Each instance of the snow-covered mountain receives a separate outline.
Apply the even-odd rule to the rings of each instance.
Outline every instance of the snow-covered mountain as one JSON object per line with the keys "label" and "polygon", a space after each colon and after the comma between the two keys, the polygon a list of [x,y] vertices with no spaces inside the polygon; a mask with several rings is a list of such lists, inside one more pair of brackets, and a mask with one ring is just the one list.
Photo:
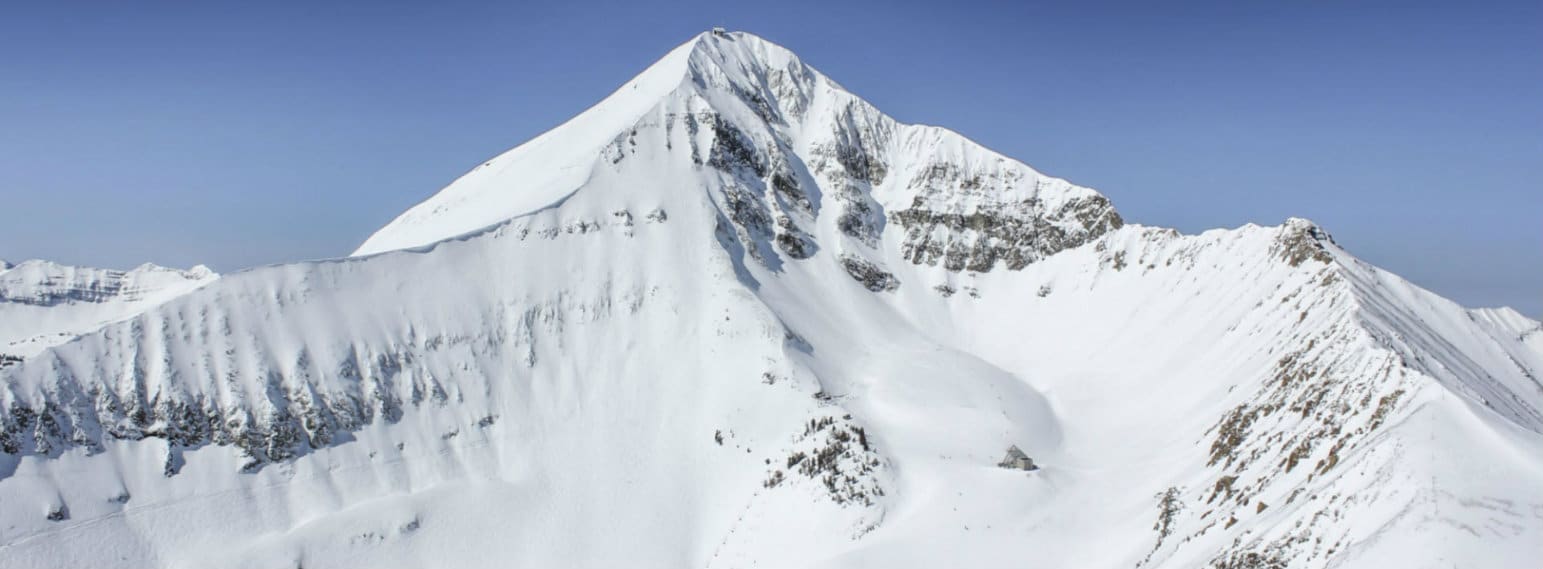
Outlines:
{"label": "snow-covered mountain", "polygon": [[[694,37],[581,116],[483,164],[379,230],[351,258],[265,267],[224,276],[25,357],[0,371],[0,566],[143,566],[1150,567],[1533,566],[1543,549],[1543,326],[1510,310],[1468,310],[1354,258],[1307,220],[1192,234],[1126,224],[1101,194],[1044,175],[942,128],[897,123],[778,46],[746,33]],[[1039,467],[1031,472],[997,465],[1014,445]]]}
{"label": "snow-covered mountain", "polygon": [[218,276],[202,264],[186,271],[147,264],[125,271],[68,266],[39,260],[25,261],[16,266],[0,259],[0,360],[15,361],[97,329],[110,322],[121,321],[213,281]]}

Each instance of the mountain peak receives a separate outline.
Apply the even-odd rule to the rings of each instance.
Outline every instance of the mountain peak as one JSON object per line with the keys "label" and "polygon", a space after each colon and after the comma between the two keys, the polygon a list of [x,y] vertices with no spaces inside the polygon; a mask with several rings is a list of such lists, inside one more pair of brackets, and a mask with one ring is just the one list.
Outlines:
{"label": "mountain peak", "polygon": [[[882,224],[886,208],[907,209],[917,199],[936,205],[922,223],[934,224],[931,214],[964,215],[981,208],[1017,207],[1016,216],[1069,216],[1087,199],[1096,202],[1093,212],[1083,211],[1083,225],[1119,226],[1118,217],[1098,193],[1048,177],[946,129],[900,124],[809,66],[788,49],[749,33],[708,31],[680,45],[589,110],[527,142],[485,162],[380,229],[353,253],[357,256],[426,245],[486,228],[555,206],[593,182],[601,167],[639,167],[635,159],[619,165],[626,154],[646,155],[653,165],[648,176],[659,176],[662,168],[696,180],[686,185],[705,188],[729,182],[709,174],[715,153],[733,151],[735,160],[755,164],[753,175],[732,184],[810,184],[800,191],[811,215],[822,208],[819,198],[837,196],[856,203],[840,222],[849,234],[860,216],[870,232]],[[891,160],[931,170],[905,172],[905,179],[889,177]],[[871,246],[877,236],[866,234],[857,237]],[[1080,237],[1084,228],[1062,227]],[[1081,242],[1078,237],[1057,244]]]}
{"label": "mountain peak", "polygon": [[796,69],[808,71],[799,57],[789,49],[748,32],[710,32],[699,34],[690,43],[691,47],[686,79],[700,81],[713,71],[744,77],[764,77],[773,70],[783,70]]}

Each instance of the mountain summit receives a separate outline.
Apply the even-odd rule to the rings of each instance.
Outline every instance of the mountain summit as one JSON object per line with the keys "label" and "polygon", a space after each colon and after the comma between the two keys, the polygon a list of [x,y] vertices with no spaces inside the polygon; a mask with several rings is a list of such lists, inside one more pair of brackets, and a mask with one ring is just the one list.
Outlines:
{"label": "mountain summit", "polygon": [[[773,213],[798,222],[798,209],[813,216],[823,189],[841,201],[840,222],[848,235],[875,244],[878,220],[874,211],[894,211],[913,235],[909,241],[917,258],[947,257],[952,265],[989,269],[999,257],[1017,267],[1041,255],[1120,226],[1120,219],[1098,193],[1043,175],[942,128],[899,124],[807,65],[788,50],[750,34],[707,32],[682,45],[598,104],[555,129],[482,164],[372,235],[354,255],[425,245],[557,205],[579,191],[605,191],[613,173],[633,168],[622,160],[650,162],[649,167],[693,169],[690,189],[732,185],[731,192],[752,191],[776,202]],[[1036,235],[1005,236],[1005,244],[970,254],[946,251],[948,247],[974,247],[976,243],[947,238],[935,226],[960,223],[971,216],[1005,217],[1029,223]],[[789,226],[776,237],[792,245],[802,227]]]}
{"label": "mountain summit", "polygon": [[204,280],[38,350],[5,358],[0,381],[0,566],[585,566],[1370,567],[1434,563],[1521,568],[1536,560],[1543,512],[1543,325],[1507,310],[1468,310],[1356,259],[1308,220],[1191,234],[1125,223],[1101,194],[1037,172],[942,128],[898,124],[778,46],[746,33],[698,35],[580,116],[481,165],[375,233],[349,258],[264,267]]}

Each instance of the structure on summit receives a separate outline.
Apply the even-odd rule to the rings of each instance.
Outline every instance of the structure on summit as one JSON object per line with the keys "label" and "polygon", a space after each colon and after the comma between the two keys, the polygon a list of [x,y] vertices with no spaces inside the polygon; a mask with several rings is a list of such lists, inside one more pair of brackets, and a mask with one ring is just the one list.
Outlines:
{"label": "structure on summit", "polygon": [[1027,471],[1033,471],[1038,469],[1032,458],[1028,457],[1018,446],[1014,445],[1009,447],[1005,456],[1002,461],[998,463],[998,467]]}

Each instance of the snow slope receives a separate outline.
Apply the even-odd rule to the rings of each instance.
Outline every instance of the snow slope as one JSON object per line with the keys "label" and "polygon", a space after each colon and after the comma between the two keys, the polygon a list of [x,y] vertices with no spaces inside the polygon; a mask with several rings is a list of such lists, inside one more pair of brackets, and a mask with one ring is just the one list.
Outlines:
{"label": "snow slope", "polygon": [[[486,163],[375,233],[351,258],[265,267],[237,273],[0,369],[0,566],[326,566],[1217,567],[1531,566],[1543,549],[1543,337],[1539,324],[1509,310],[1467,310],[1354,258],[1307,220],[1193,234],[1125,224],[1102,195],[1034,171],[943,129],[896,123],[776,45],[746,33],[697,36],[580,117]],[[1028,473],[995,466],[1013,444],[1043,467]]]}

